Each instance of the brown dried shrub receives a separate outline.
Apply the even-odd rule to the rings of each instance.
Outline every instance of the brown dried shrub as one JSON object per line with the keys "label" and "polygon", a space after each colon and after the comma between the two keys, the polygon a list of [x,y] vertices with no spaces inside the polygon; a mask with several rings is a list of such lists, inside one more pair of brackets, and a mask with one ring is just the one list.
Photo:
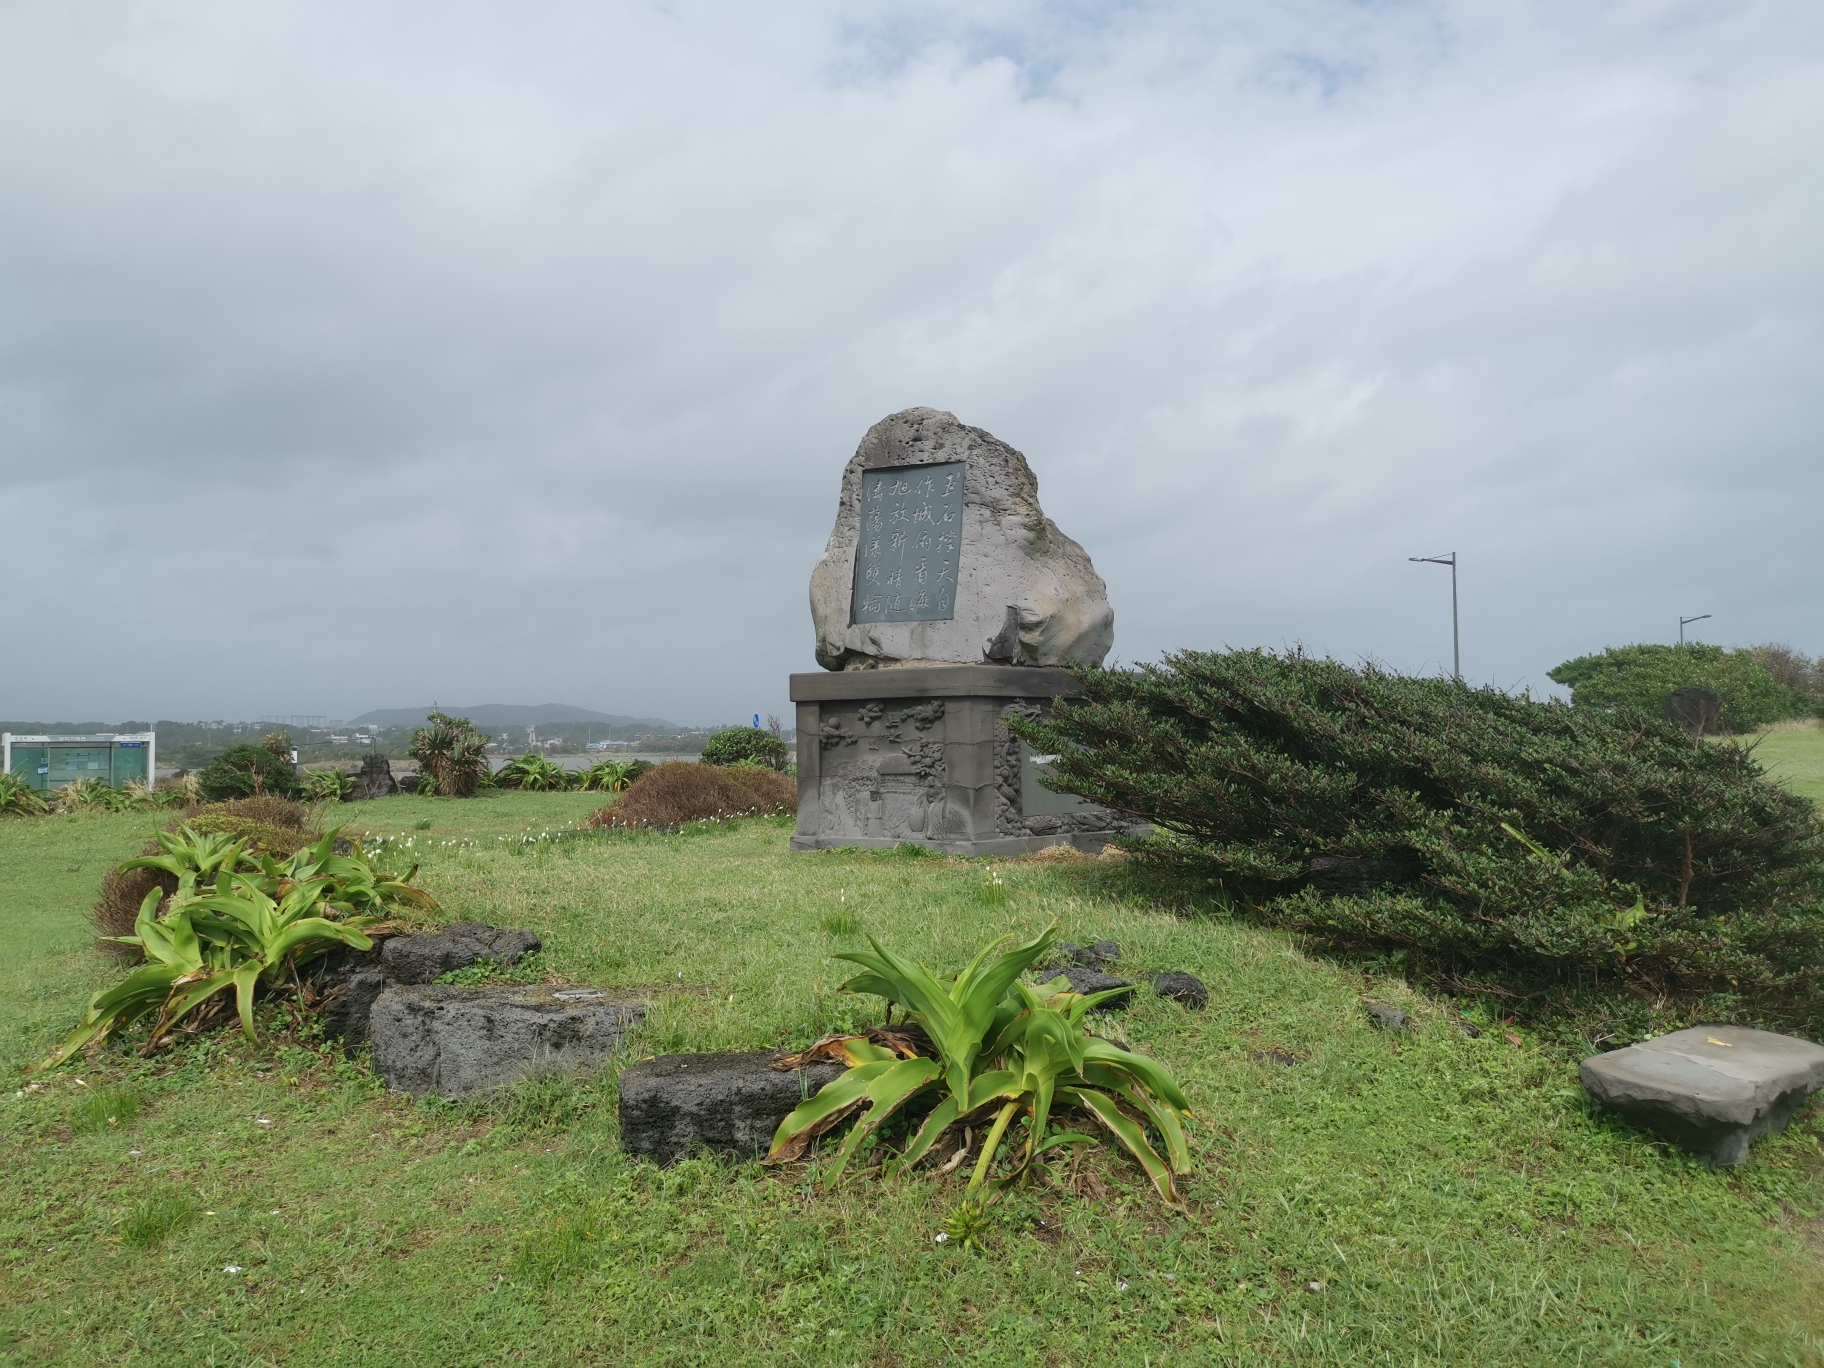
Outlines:
{"label": "brown dried shrub", "polygon": [[[140,868],[126,871],[112,869],[104,876],[100,898],[90,913],[90,919],[98,938],[97,947],[105,953],[136,961],[144,957],[138,948],[99,938],[132,935],[140,906],[148,892],[156,886],[168,894],[176,891],[177,878],[164,871]],[[141,854],[155,854],[158,850],[157,842],[148,842]]]}
{"label": "brown dried shrub", "polygon": [[687,762],[669,762],[656,766],[636,781],[617,801],[591,815],[586,824],[593,827],[675,827],[694,822],[727,820],[737,817],[795,812],[797,796],[795,781],[774,771],[742,766],[716,766]]}

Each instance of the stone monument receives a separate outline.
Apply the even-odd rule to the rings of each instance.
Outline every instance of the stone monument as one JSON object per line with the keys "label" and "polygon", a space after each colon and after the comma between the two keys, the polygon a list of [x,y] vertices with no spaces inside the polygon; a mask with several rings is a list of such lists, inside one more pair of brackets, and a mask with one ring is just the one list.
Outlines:
{"label": "stone monument", "polygon": [[1032,471],[1020,451],[940,410],[915,407],[874,424],[844,470],[836,523],[809,586],[818,662],[825,672],[791,675],[791,697],[796,705],[799,806],[793,849],[916,843],[958,854],[1023,854],[1065,841],[1091,851],[1137,824],[1039,783],[1047,762],[1006,731],[1004,717],[1041,717],[1077,684],[1062,665],[1100,665],[1113,643],[1113,614],[1088,554],[1042,513]]}

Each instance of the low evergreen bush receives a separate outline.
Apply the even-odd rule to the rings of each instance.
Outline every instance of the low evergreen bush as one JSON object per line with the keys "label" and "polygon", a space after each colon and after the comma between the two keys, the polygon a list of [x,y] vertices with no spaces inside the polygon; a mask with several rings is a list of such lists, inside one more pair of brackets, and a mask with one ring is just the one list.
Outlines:
{"label": "low evergreen bush", "polygon": [[243,744],[230,747],[202,771],[199,777],[199,794],[207,803],[266,795],[290,798],[298,796],[302,790],[293,765],[288,757],[263,744]]}
{"label": "low evergreen bush", "polygon": [[1209,881],[1237,908],[1347,946],[1401,949],[1417,972],[1449,976],[1470,970],[1516,982],[1627,984],[1647,997],[1678,995],[1816,1036],[1824,1023],[1824,829],[1810,803],[1769,782],[1748,749],[1694,743],[1672,724],[1632,710],[1575,707],[1291,654],[1183,652],[1135,670],[1080,670],[1083,691],[1045,721],[1009,723],[1022,740],[1057,755],[1058,786],[1153,823],[1160,835],[1151,852]]}
{"label": "low evergreen bush", "polygon": [[718,732],[705,743],[701,756],[702,763],[720,766],[728,766],[744,761],[753,761],[775,770],[784,770],[790,753],[784,742],[767,731],[752,727],[736,727]]}
{"label": "low evergreen bush", "polygon": [[1681,687],[1692,686],[1712,689],[1719,695],[1723,728],[1736,732],[1748,731],[1788,718],[1815,715],[1816,703],[1804,689],[1781,683],[1768,668],[1762,647],[1731,651],[1701,642],[1678,645],[1646,644],[1617,647],[1564,662],[1549,672],[1550,679],[1572,689],[1573,702],[1580,707],[1629,708],[1664,719],[1672,692]]}

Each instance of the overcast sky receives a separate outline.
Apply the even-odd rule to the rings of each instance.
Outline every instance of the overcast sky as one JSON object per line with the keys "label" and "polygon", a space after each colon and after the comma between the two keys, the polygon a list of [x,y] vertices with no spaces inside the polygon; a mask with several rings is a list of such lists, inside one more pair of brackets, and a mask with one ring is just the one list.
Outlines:
{"label": "overcast sky", "polygon": [[1824,7],[1797,3],[930,3],[93,3],[9,0],[0,18],[0,716],[22,719],[238,718],[443,703],[563,703],[700,724],[786,710],[786,675],[815,668],[806,583],[833,522],[839,472],[871,422],[914,404],[945,408],[1027,453],[1047,512],[1091,553],[1116,610],[1116,659],[1137,662],[1174,648],[1290,644],[1421,673],[1450,665],[1449,572],[1406,557],[1461,551],[1464,673],[1474,681],[1540,688],[1554,663],[1612,643],[1675,640],[1679,615],[1714,613],[1695,635],[1730,646],[1774,639],[1824,654]]}

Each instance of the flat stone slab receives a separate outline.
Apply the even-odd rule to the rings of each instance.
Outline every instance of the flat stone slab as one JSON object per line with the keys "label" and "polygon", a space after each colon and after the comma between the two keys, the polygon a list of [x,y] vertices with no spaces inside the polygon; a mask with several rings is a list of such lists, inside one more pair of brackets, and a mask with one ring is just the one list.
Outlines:
{"label": "flat stone slab", "polygon": [[772,1068],[773,1054],[766,1052],[668,1055],[641,1061],[624,1068],[619,1081],[621,1142],[624,1150],[668,1165],[701,1149],[753,1159],[767,1153],[779,1123],[798,1105],[847,1070],[839,1064],[815,1064],[801,1070],[780,1071]]}
{"label": "flat stone slab", "polygon": [[600,988],[535,985],[496,985],[477,987],[391,984],[376,996],[367,1019],[375,1069],[392,1091],[460,1097],[535,1077],[579,1072],[593,1067],[617,1049],[646,1012],[645,1003],[616,998]]}
{"label": "flat stone slab", "polygon": [[1722,1166],[1744,1163],[1752,1140],[1784,1128],[1812,1094],[1824,1088],[1824,1047],[1798,1038],[1739,1027],[1715,1025],[1694,1027],[1584,1060],[1579,1069],[1583,1084],[1598,1100],[1683,1147]]}

